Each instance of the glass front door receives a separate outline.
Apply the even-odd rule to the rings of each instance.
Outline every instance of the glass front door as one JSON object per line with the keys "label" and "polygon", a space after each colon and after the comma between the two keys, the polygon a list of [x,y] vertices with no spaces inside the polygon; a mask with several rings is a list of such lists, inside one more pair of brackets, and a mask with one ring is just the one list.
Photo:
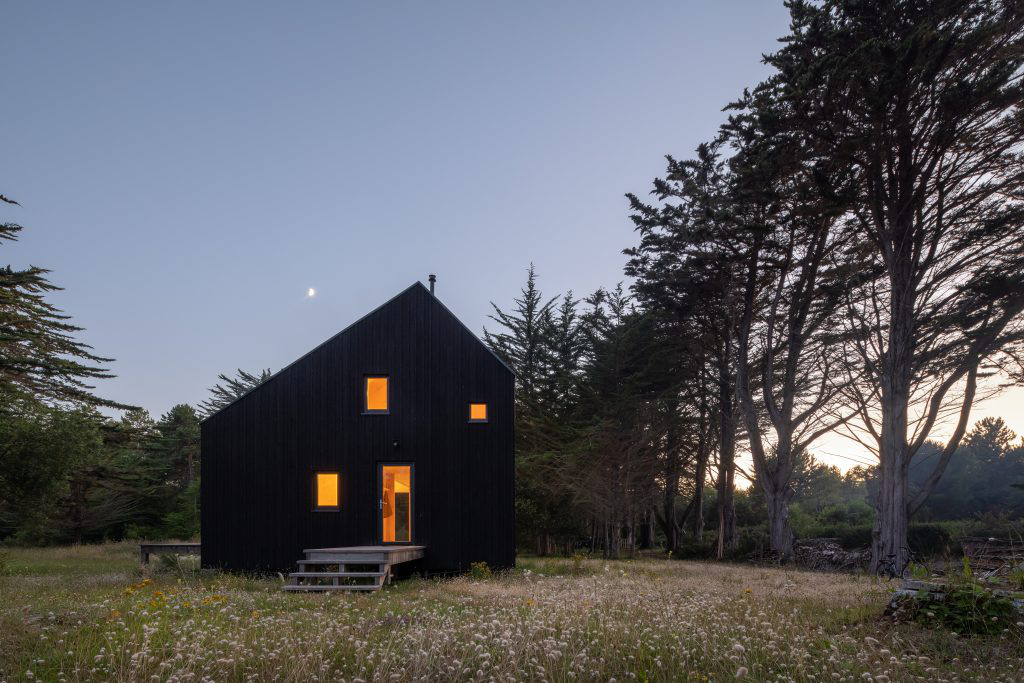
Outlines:
{"label": "glass front door", "polygon": [[410,543],[412,538],[412,465],[380,465],[381,497],[380,503],[382,526],[382,543]]}

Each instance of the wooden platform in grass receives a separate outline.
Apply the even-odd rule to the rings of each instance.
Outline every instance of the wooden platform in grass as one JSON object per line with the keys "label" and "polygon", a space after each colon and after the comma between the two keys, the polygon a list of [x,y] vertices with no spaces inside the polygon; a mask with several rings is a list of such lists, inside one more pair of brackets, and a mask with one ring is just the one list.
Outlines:
{"label": "wooden platform in grass", "polygon": [[179,555],[201,555],[201,543],[140,543],[140,560],[142,565],[149,565],[150,554],[161,554],[165,553]]}
{"label": "wooden platform in grass", "polygon": [[390,582],[392,565],[417,560],[424,556],[427,547],[416,545],[376,545],[305,549],[305,559],[298,560],[299,571],[289,574],[288,584],[284,586],[284,591],[377,591]]}

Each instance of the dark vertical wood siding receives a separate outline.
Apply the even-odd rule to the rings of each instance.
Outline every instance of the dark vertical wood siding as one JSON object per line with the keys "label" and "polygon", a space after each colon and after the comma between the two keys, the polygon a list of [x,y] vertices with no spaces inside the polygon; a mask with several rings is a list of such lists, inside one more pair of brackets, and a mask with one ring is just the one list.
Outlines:
{"label": "dark vertical wood siding", "polygon": [[[431,572],[464,571],[472,562],[483,561],[496,568],[514,565],[514,378],[511,372],[423,286],[418,283],[272,377],[269,381],[202,423],[202,565],[237,570],[284,570],[294,565],[304,548],[379,543],[377,469],[380,462],[414,463],[414,542],[428,547],[417,568]],[[341,504],[338,512],[313,512],[313,473],[319,469],[341,473]],[[390,415],[362,415],[363,377],[368,374],[387,374],[390,379]],[[488,423],[468,423],[470,401],[488,402]]]}

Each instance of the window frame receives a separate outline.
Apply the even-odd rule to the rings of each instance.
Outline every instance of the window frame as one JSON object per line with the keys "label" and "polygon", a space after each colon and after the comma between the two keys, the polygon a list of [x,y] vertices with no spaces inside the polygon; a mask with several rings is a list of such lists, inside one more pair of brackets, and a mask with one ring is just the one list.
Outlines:
{"label": "window frame", "polygon": [[[386,415],[390,414],[391,400],[391,379],[390,375],[383,373],[368,373],[363,375],[362,387],[361,391],[362,397],[361,403],[363,415]],[[368,406],[369,401],[368,388],[370,379],[384,379],[386,383],[386,400],[387,408],[383,410],[375,409],[371,410]]]}
{"label": "window frame", "polygon": [[[416,545],[416,466],[414,461],[394,461],[386,460],[377,462],[377,497],[380,504],[376,515],[377,519],[377,538],[380,545],[389,546]],[[383,467],[403,467],[408,465],[410,474],[410,518],[409,541],[384,542],[383,537],[383,523],[382,506],[383,484]]]}
{"label": "window frame", "polygon": [[[467,406],[468,420],[467,418],[468,423],[475,424],[484,424],[489,422],[490,411],[489,410],[489,403],[485,401],[470,401]],[[484,405],[485,417],[484,419],[474,419],[472,416],[472,410],[474,405]]]}
{"label": "window frame", "polygon": [[[342,483],[340,470],[336,469],[320,468],[313,468],[311,479],[312,485],[311,508],[313,512],[339,512],[341,509],[342,491]],[[323,506],[319,505],[319,474],[334,474],[337,478],[337,505],[333,506]]]}

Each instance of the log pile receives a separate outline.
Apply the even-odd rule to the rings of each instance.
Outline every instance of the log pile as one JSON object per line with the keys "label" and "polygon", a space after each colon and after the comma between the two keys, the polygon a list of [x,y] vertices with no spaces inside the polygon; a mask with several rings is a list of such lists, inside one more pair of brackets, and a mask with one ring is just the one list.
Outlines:
{"label": "log pile", "polygon": [[[819,571],[845,571],[854,572],[864,570],[868,567],[870,559],[870,549],[845,550],[836,538],[812,538],[794,540],[792,566]],[[762,551],[751,554],[749,560],[755,564],[768,565],[777,565],[782,563],[776,553]]]}
{"label": "log pile", "polygon": [[1024,546],[1009,539],[968,537],[962,540],[961,544],[965,555],[973,572],[980,578],[985,579],[1007,575],[1024,565]]}
{"label": "log pile", "polygon": [[865,569],[868,565],[870,560],[870,549],[847,550],[843,548],[835,538],[813,538],[811,539],[799,539],[794,542],[794,560],[796,565],[803,568],[821,571],[856,571]]}

